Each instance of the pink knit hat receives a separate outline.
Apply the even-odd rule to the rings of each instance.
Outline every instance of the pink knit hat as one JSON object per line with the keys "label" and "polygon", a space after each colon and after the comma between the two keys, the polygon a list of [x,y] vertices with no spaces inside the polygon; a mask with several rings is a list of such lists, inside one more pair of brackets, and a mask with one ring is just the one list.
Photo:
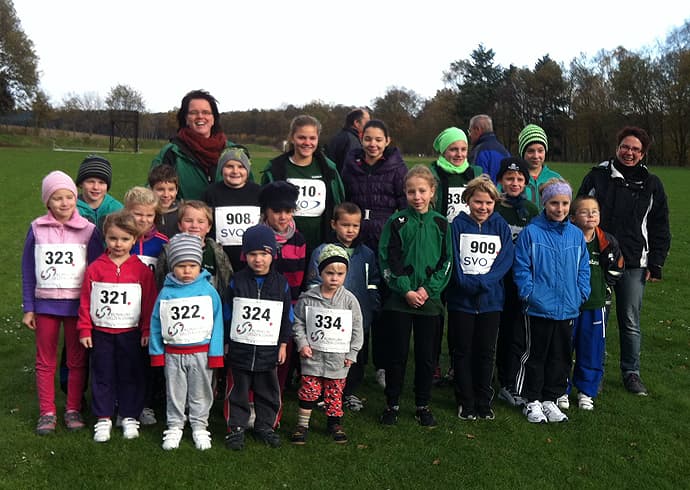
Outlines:
{"label": "pink knit hat", "polygon": [[42,180],[42,200],[46,206],[51,195],[58,190],[65,189],[71,191],[75,196],[75,200],[77,197],[77,187],[70,176],[61,171],[52,171]]}

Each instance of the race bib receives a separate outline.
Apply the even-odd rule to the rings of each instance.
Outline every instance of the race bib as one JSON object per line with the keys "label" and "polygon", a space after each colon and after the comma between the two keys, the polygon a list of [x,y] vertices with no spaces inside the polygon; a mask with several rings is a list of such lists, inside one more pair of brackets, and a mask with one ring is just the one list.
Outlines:
{"label": "race bib", "polygon": [[469,206],[465,203],[463,203],[461,198],[464,191],[465,191],[466,187],[448,187],[447,218],[448,222],[452,222],[455,218],[462,210],[469,214]]}
{"label": "race bib", "polygon": [[326,198],[326,186],[325,182],[319,179],[291,179],[286,180],[299,188],[299,193],[295,216],[306,217],[318,217],[322,215],[325,210]]}
{"label": "race bib", "polygon": [[90,299],[90,314],[93,324],[100,327],[119,329],[137,327],[140,320],[142,292],[140,284],[132,283],[115,283],[93,282]]}
{"label": "race bib", "polygon": [[465,234],[460,234],[459,247],[459,255],[461,263],[461,267],[464,274],[473,275],[486,274],[490,270],[492,265],[501,249],[501,244],[500,237],[495,235]]}
{"label": "race bib", "polygon": [[278,342],[282,318],[283,302],[277,301],[234,297],[233,302],[233,310],[231,324],[230,337],[232,341],[247,344],[261,346],[275,346]]}
{"label": "race bib", "polygon": [[81,288],[86,267],[86,245],[76,244],[36,244],[34,251],[36,283],[37,288],[65,289],[76,289]]}
{"label": "race bib", "polygon": [[223,246],[241,245],[243,233],[246,229],[259,223],[260,217],[260,208],[257,206],[222,206],[215,208],[215,219],[216,241]]}
{"label": "race bib", "polygon": [[158,258],[156,257],[147,256],[143,255],[137,255],[141,262],[145,264],[153,273],[155,273],[158,261]]}
{"label": "race bib", "polygon": [[330,309],[310,306],[306,306],[306,331],[309,344],[311,348],[322,352],[335,353],[348,353],[350,350],[350,346],[352,334],[352,314],[351,310]]}
{"label": "race bib", "polygon": [[162,327],[163,343],[175,345],[198,344],[211,338],[214,321],[212,300],[210,296],[194,296],[160,301],[160,316]]}

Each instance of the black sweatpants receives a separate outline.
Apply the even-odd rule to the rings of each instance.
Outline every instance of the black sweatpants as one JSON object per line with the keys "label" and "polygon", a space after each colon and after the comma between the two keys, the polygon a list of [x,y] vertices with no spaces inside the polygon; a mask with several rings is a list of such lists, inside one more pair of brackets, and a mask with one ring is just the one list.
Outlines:
{"label": "black sweatpants", "polygon": [[276,424],[278,413],[281,407],[281,398],[276,368],[267,371],[253,372],[232,367],[228,370],[226,391],[227,395],[225,406],[225,416],[228,427],[238,427],[247,428],[250,415],[249,391],[252,390],[254,395],[254,406],[256,415],[254,430],[258,432],[271,430]]}

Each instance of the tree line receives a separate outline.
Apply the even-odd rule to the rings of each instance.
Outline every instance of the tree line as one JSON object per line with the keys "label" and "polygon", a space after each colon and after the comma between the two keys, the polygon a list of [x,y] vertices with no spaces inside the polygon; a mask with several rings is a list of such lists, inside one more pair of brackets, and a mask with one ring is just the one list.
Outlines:
{"label": "tree line", "polygon": [[[603,50],[590,57],[583,55],[570,61],[568,66],[545,55],[531,67],[503,66],[496,64],[494,51],[481,44],[466,58],[452,62],[442,75],[445,87],[428,100],[404,87],[390,87],[383,96],[373,100],[369,108],[373,117],[384,120],[389,126],[395,144],[406,154],[431,155],[433,138],[445,127],[457,126],[465,130],[472,115],[485,113],[492,117],[497,135],[507,148],[517,153],[517,134],[528,122],[543,126],[549,137],[549,159],[554,161],[595,162],[613,154],[616,132],[626,124],[644,127],[654,139],[648,158],[653,164],[688,166],[690,162],[690,19],[668,34],[664,41],[636,52],[620,47],[610,51]],[[0,0],[0,112],[4,123],[20,120],[28,125],[94,134],[111,134],[110,110],[133,110],[141,112],[140,137],[144,139],[168,139],[176,130],[175,108],[165,113],[147,113],[143,96],[128,85],[115,85],[104,100],[97,93],[69,94],[55,106],[38,86],[37,58],[31,42],[23,33],[10,0]],[[342,126],[346,115],[353,107],[313,101],[303,106],[289,105],[275,109],[223,112],[220,122],[229,138],[240,143],[254,143],[281,147],[291,119],[298,114],[306,113],[318,118],[323,126],[321,143],[325,144]]]}

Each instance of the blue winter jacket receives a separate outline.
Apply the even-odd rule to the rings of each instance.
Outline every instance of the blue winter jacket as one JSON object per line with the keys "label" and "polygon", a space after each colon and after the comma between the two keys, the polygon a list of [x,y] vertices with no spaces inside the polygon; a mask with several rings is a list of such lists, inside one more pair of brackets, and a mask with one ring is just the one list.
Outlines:
{"label": "blue winter jacket", "polygon": [[[446,292],[447,305],[448,311],[461,311],[474,314],[499,311],[503,311],[504,297],[503,277],[510,272],[513,263],[514,249],[510,227],[500,214],[494,212],[484,224],[479,225],[467,214],[463,211],[452,221],[451,228],[453,247],[454,267],[452,279]],[[500,237],[500,249],[496,255],[489,271],[483,274],[465,274],[462,264],[463,260],[471,260],[473,256],[462,256],[460,246],[460,234],[483,235],[491,235]]]}
{"label": "blue winter jacket", "polygon": [[476,165],[482,168],[485,173],[489,174],[493,182],[496,183],[497,175],[500,168],[500,163],[502,159],[511,156],[509,152],[498,140],[494,132],[487,132],[482,134],[474,145],[468,156],[468,161],[472,164]]}
{"label": "blue winter jacket", "polygon": [[562,222],[549,221],[543,212],[532,220],[519,235],[516,243],[513,273],[519,297],[523,301],[527,315],[559,320],[578,318],[580,306],[588,299],[591,290],[590,281],[589,255],[583,232],[567,220]]}

